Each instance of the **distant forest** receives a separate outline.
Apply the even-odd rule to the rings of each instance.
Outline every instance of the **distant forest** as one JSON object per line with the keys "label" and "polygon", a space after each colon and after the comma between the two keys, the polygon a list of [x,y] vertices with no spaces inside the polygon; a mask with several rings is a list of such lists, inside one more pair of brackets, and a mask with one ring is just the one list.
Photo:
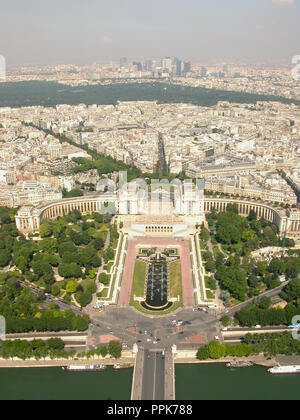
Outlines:
{"label": "distant forest", "polygon": [[291,104],[300,105],[300,101],[287,99],[287,98],[269,95],[261,95],[196,87],[189,87],[174,85],[166,83],[123,83],[106,86],[84,86],[74,87],[51,82],[27,81],[29,82],[14,82],[0,83],[0,107],[4,107],[8,106],[12,107],[35,106],[55,107],[58,104],[65,104],[74,105],[82,103],[89,105],[94,104],[115,104],[119,101],[152,101],[156,100],[160,103],[188,103],[203,106],[212,106],[216,105],[218,101],[227,101],[233,103],[239,103],[254,104],[258,101],[274,101],[286,104]]}

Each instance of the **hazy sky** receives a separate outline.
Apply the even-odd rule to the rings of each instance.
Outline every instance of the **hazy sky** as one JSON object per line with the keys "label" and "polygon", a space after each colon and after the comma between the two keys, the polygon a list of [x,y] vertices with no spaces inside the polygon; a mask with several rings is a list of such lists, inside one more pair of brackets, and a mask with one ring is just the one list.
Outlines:
{"label": "hazy sky", "polygon": [[292,56],[300,54],[300,0],[84,0],[0,0],[0,54],[6,57],[8,66],[25,63],[76,63],[80,64],[117,59],[121,56],[126,56],[130,59],[141,59],[149,57],[176,56],[190,60],[233,59],[246,58],[255,60],[282,59],[290,60]]}

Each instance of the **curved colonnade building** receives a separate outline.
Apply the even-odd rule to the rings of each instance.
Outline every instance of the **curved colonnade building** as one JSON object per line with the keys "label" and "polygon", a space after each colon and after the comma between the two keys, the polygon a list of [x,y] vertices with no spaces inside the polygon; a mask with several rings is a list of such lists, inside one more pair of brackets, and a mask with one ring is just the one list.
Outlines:
{"label": "curved colonnade building", "polygon": [[300,209],[294,209],[286,210],[268,203],[248,200],[229,198],[195,197],[177,197],[174,203],[166,203],[160,204],[151,202],[146,204],[141,197],[107,193],[100,195],[93,195],[59,200],[35,207],[24,207],[19,210],[16,216],[16,223],[18,230],[24,233],[38,233],[41,222],[45,219],[55,219],[76,210],[83,214],[97,212],[115,214],[121,216],[128,216],[130,221],[135,227],[140,223],[146,227],[139,232],[144,235],[159,234],[168,234],[175,236],[180,230],[180,224],[190,220],[190,225],[202,223],[206,214],[214,210],[218,212],[225,211],[229,204],[237,204],[240,216],[248,216],[251,210],[255,211],[257,216],[273,223],[278,227],[280,234],[286,233],[289,238],[300,239]]}

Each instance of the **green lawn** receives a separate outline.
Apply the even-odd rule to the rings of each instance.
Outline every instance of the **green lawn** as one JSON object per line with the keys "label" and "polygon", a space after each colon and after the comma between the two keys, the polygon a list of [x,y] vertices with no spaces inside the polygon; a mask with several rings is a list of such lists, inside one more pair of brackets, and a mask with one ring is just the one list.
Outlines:
{"label": "green lawn", "polygon": [[146,267],[147,267],[146,263],[142,262],[143,261],[136,260],[133,279],[132,289],[131,293],[132,297],[135,295],[138,297],[143,297],[144,295],[144,291],[146,275]]}
{"label": "green lawn", "polygon": [[182,302],[176,302],[169,308],[165,310],[159,311],[151,311],[146,309],[142,307],[140,303],[131,299],[130,305],[136,308],[138,311],[143,313],[149,315],[153,316],[166,315],[173,312],[182,306]]}
{"label": "green lawn", "polygon": [[179,295],[182,299],[182,280],[181,263],[180,261],[177,261],[170,263],[170,267],[169,265],[170,271],[170,297],[174,298],[178,296]]}

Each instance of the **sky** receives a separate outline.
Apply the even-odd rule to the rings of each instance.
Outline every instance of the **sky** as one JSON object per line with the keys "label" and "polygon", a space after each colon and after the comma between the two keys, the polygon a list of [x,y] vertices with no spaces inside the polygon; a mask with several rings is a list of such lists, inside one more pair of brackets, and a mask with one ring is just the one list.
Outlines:
{"label": "sky", "polygon": [[123,56],[131,60],[170,56],[194,61],[219,60],[243,60],[264,61],[285,59],[290,62],[293,56],[300,54],[300,0],[84,0],[0,0],[0,54],[6,58],[8,67],[23,64],[59,64],[68,63],[85,64],[115,60]]}

